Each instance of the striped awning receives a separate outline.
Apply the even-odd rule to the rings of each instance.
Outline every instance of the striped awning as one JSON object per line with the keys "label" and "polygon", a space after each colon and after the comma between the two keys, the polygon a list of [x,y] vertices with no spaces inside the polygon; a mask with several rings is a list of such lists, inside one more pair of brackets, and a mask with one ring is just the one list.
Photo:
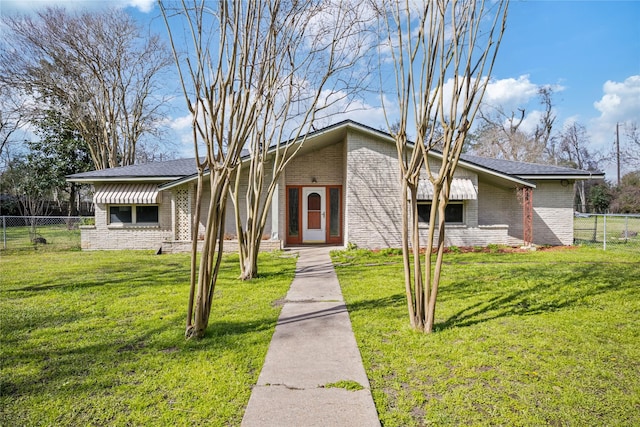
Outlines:
{"label": "striped awning", "polygon": [[94,203],[99,204],[157,204],[159,192],[157,184],[149,183],[119,183],[115,184],[107,184],[96,188],[94,196]]}
{"label": "striped awning", "polygon": [[[449,199],[452,200],[477,200],[477,191],[471,179],[465,178],[454,178],[451,185],[451,189]],[[433,186],[431,182],[425,179],[420,179],[418,186],[417,197],[418,200],[433,200]]]}

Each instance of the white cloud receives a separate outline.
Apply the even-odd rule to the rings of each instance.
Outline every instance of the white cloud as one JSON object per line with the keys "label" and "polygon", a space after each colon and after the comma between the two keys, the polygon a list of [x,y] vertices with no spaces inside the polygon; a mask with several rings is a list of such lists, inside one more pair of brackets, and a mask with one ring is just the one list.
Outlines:
{"label": "white cloud", "polygon": [[615,130],[617,122],[623,125],[633,121],[640,122],[640,75],[632,75],[622,82],[608,81],[603,84],[603,94],[600,100],[593,103],[594,107],[600,112],[599,116],[592,120],[589,124],[591,139],[598,148],[605,151],[609,150],[615,137]]}
{"label": "white cloud", "polygon": [[[324,109],[320,111],[316,125],[321,126],[325,126],[345,120],[350,119],[372,127],[378,129],[382,128],[386,130],[386,123],[384,115],[384,110],[381,105],[376,106],[364,100],[351,98],[343,91],[324,90],[318,105]],[[390,120],[393,120],[394,109],[391,102],[385,98],[385,102],[390,116]]]}
{"label": "white cloud", "polygon": [[192,116],[193,115],[189,114],[184,116],[171,119],[169,126],[172,130],[179,131],[191,130],[192,120]]}
{"label": "white cloud", "polygon": [[155,5],[156,1],[154,0],[125,0],[120,2],[127,6],[136,8],[142,12],[147,13],[151,12]]}
{"label": "white cloud", "polygon": [[600,116],[597,120],[608,123],[613,123],[623,121],[634,118],[637,120],[640,116],[640,75],[629,76],[624,82],[607,81],[603,86],[603,90],[604,94],[599,101],[594,102],[594,107],[600,111]]}
{"label": "white cloud", "polygon": [[16,12],[25,13],[32,12],[47,7],[63,7],[69,10],[97,10],[112,7],[120,8],[133,7],[144,13],[150,12],[155,7],[155,0],[32,0],[28,1],[20,0],[2,0],[1,9],[3,13],[11,13]]}
{"label": "white cloud", "polygon": [[490,81],[487,88],[483,101],[486,104],[494,106],[501,106],[507,110],[516,108],[527,103],[537,96],[539,86],[531,82],[528,75],[524,75],[517,78],[510,78]]}

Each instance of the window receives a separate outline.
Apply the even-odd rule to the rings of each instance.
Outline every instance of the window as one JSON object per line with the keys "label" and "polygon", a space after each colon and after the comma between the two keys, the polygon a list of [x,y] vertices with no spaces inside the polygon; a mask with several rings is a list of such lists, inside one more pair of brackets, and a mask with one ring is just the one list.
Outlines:
{"label": "window", "polygon": [[136,223],[158,223],[158,206],[148,206],[142,205],[144,206],[136,206]]}
{"label": "window", "polygon": [[159,220],[158,205],[113,205],[109,207],[109,224],[157,224]]}
{"label": "window", "polygon": [[300,189],[296,187],[288,189],[288,236],[295,237],[299,237],[299,195]]}
{"label": "window", "polygon": [[110,209],[110,223],[132,223],[132,206],[110,206],[109,211]]}
{"label": "window", "polygon": [[[450,201],[445,210],[445,223],[454,223],[460,224],[464,223],[464,205],[462,201]],[[419,222],[424,223],[429,223],[430,214],[432,205],[431,201],[418,201],[418,212]]]}
{"label": "window", "polygon": [[336,187],[331,187],[333,188],[329,188],[329,237],[340,237],[341,233],[340,214],[340,188]]}

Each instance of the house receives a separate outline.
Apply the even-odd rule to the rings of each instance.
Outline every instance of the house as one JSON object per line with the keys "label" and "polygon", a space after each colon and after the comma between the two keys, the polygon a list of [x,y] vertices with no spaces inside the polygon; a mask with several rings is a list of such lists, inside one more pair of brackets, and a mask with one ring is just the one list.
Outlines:
{"label": "house", "polygon": [[[394,141],[388,134],[352,121],[344,121],[309,134],[306,142],[281,176],[271,205],[262,249],[274,249],[293,245],[316,244],[355,245],[368,248],[401,247],[398,168]],[[604,174],[561,167],[483,158],[464,154],[455,175],[446,216],[446,246],[485,246],[491,244],[518,245],[529,242],[539,245],[569,245],[573,243],[574,184],[577,180],[602,179]],[[191,246],[196,180],[194,159],[182,159],[81,173],[69,176],[68,181],[94,184],[95,225],[82,227],[82,249],[161,249],[165,252],[189,250]],[[432,188],[425,179],[418,188],[420,231],[426,239]],[[231,203],[227,211],[226,229],[230,239],[225,248],[233,250],[235,226]],[[430,162],[435,166],[440,162],[439,152],[432,152]],[[205,227],[201,223],[196,236],[200,236]]]}

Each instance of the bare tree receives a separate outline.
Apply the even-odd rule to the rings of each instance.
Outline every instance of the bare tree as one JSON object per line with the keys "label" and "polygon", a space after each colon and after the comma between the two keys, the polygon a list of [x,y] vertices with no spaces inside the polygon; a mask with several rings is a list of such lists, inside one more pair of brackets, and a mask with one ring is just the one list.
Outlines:
{"label": "bare tree", "polygon": [[625,131],[624,133],[626,137],[625,146],[622,151],[622,159],[626,164],[627,169],[633,171],[640,170],[640,129],[637,122],[632,121],[625,123]]}
{"label": "bare tree", "polygon": [[[187,106],[192,116],[194,145],[196,152],[196,167],[198,172],[194,234],[204,214],[205,229],[202,253],[198,266],[197,239],[193,239],[191,270],[191,287],[186,328],[186,337],[202,337],[209,322],[213,296],[223,248],[227,197],[231,191],[235,196],[234,201],[238,205],[241,152],[245,145],[251,150],[251,159],[248,163],[249,187],[246,192],[248,211],[247,225],[241,229],[239,238],[244,248],[241,252],[243,266],[250,265],[246,277],[255,275],[255,260],[270,198],[284,166],[296,152],[296,148],[286,143],[269,150],[269,143],[282,141],[286,131],[295,141],[311,124],[318,109],[323,87],[332,75],[346,65],[338,53],[342,36],[338,31],[317,21],[323,2],[262,0],[249,2],[223,1],[212,4],[201,1],[182,0],[178,8],[169,8],[159,1],[169,33]],[[175,41],[179,34],[169,23],[180,20],[191,40],[189,52],[179,53]],[[273,153],[271,176],[264,205],[259,201],[265,184],[264,176],[269,152]],[[201,206],[206,190],[209,202],[206,210]]]}
{"label": "bare tree", "polygon": [[0,49],[0,82],[16,87],[33,98],[31,114],[37,116],[43,111],[57,111],[73,123],[88,146],[95,168],[99,169],[134,164],[136,145],[143,135],[151,133],[157,128],[165,100],[158,95],[161,74],[171,63],[171,55],[158,36],[146,37],[131,17],[121,10],[75,14],[68,13],[61,8],[47,8],[33,16],[3,16],[2,23],[6,29]]}
{"label": "bare tree", "polygon": [[480,123],[475,133],[475,137],[471,148],[474,153],[481,156],[519,161],[555,163],[557,159],[555,142],[552,133],[556,117],[553,108],[553,89],[548,86],[542,86],[537,89],[543,111],[535,129],[529,131],[522,128],[526,117],[526,110],[522,108],[508,113],[500,106],[483,105],[478,115]]}
{"label": "bare tree", "polygon": [[[559,162],[567,166],[584,170],[597,170],[597,160],[594,154],[588,150],[589,138],[586,128],[577,122],[574,122],[564,128],[559,137],[559,152],[558,154]],[[576,192],[579,202],[580,212],[586,212],[587,207],[588,185],[583,179],[576,183]]]}
{"label": "bare tree", "polygon": [[[387,38],[385,49],[390,51],[394,67],[400,116],[398,130],[391,133],[395,138],[402,185],[400,200],[402,207],[402,232],[406,295],[411,325],[418,330],[430,333],[433,329],[437,295],[442,269],[445,235],[445,209],[448,203],[451,185],[466,138],[485,91],[505,28],[508,1],[488,2],[471,0],[463,1],[436,0],[422,2],[416,6],[414,1],[383,1],[383,28]],[[418,231],[417,185],[422,171],[433,188],[433,203],[430,215],[424,279],[420,264],[420,239]],[[416,144],[412,146],[406,139],[410,113],[415,123]],[[436,143],[442,151],[436,155],[442,159],[438,165],[429,161],[430,154]],[[411,267],[409,243],[413,252],[413,273]],[[431,251],[437,241],[435,263]]]}
{"label": "bare tree", "polygon": [[24,103],[22,98],[18,95],[14,89],[7,85],[0,82],[0,159],[4,158],[8,148],[9,144],[16,133],[26,122],[26,118],[24,112]]}
{"label": "bare tree", "polygon": [[[245,280],[258,277],[258,255],[274,193],[285,168],[302,147],[317,117],[325,118],[332,106],[357,90],[359,73],[352,69],[366,50],[366,22],[362,20],[361,4],[342,0],[319,2],[306,0],[292,3],[276,1],[271,4],[278,9],[275,19],[279,26],[277,33],[269,34],[264,43],[264,61],[258,65],[268,72],[258,77],[261,101],[257,108],[258,122],[251,130],[247,146],[250,153],[245,175],[238,169],[232,190],[240,257],[241,279]],[[240,201],[244,195],[244,219]],[[246,187],[240,187],[241,181],[247,183]]]}

